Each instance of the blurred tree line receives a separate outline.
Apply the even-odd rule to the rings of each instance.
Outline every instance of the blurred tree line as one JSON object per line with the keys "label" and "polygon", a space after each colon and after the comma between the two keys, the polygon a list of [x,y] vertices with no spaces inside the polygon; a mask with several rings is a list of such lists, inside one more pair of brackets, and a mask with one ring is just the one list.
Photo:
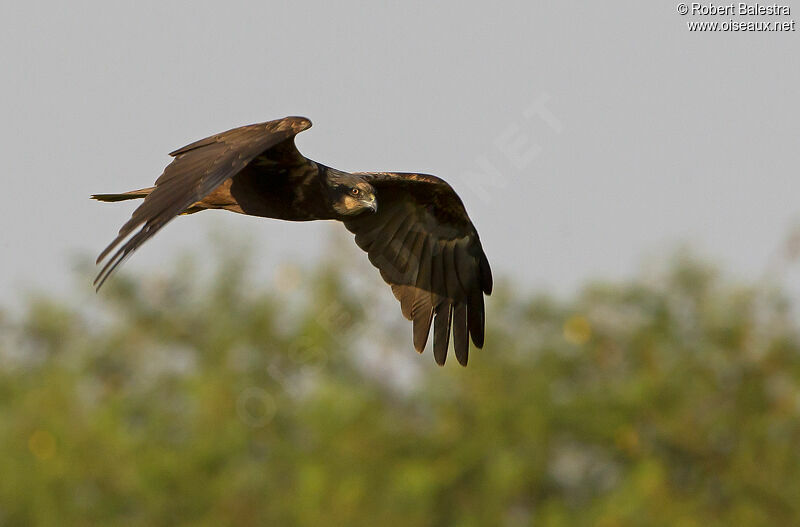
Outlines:
{"label": "blurred tree line", "polygon": [[436,367],[429,351],[418,357],[411,346],[411,331],[389,291],[368,264],[345,257],[313,267],[282,267],[274,282],[255,280],[245,251],[229,251],[206,274],[186,260],[159,277],[117,276],[102,292],[68,299],[33,294],[23,311],[0,316],[0,525],[164,525],[631,526],[800,525],[800,340],[790,301],[764,288],[730,283],[708,266],[686,257],[625,283],[591,284],[570,301],[520,293],[502,284],[488,303],[487,348],[473,352],[465,370],[451,358],[443,369]]}

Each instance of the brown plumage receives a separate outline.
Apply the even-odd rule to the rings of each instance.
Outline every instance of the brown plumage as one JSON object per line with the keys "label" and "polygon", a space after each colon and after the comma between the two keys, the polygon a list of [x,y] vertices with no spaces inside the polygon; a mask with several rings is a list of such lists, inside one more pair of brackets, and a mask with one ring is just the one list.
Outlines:
{"label": "brown plumage", "polygon": [[447,183],[435,176],[411,173],[370,172],[346,173],[309,160],[295,149],[294,136],[312,125],[307,118],[289,117],[278,120],[236,128],[192,143],[169,154],[175,158],[156,181],[155,186],[120,194],[98,194],[91,197],[106,202],[145,198],[116,237],[98,257],[97,262],[106,261],[94,282],[98,290],[113,271],[137,248],[177,215],[212,209],[224,209],[243,214],[295,221],[341,220],[399,299],[403,315],[413,322],[413,341],[416,351],[423,352],[433,324],[433,353],[438,365],[445,362],[451,333],[458,363],[467,365],[470,336],[476,348],[484,344],[484,295],[492,292],[492,274],[478,236],[459,197]]}

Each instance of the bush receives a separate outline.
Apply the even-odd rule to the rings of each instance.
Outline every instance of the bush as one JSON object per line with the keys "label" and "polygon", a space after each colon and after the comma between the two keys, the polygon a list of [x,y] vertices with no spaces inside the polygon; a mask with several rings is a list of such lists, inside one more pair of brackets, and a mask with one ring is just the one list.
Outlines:
{"label": "bush", "polygon": [[445,369],[436,367],[429,351],[420,357],[412,351],[410,327],[379,278],[354,287],[351,275],[374,276],[366,263],[341,275],[338,265],[282,269],[276,286],[256,287],[246,261],[223,257],[211,277],[185,266],[162,278],[119,277],[95,298],[65,301],[43,296],[30,298],[25,313],[0,317],[0,474],[0,524],[7,525],[553,525],[689,525],[789,525],[800,521],[800,387],[800,347],[789,303],[773,292],[726,283],[713,268],[680,258],[668,270],[621,284],[593,284],[571,301],[524,295],[502,286],[488,304],[487,348],[472,352],[468,369],[460,368],[451,357]]}

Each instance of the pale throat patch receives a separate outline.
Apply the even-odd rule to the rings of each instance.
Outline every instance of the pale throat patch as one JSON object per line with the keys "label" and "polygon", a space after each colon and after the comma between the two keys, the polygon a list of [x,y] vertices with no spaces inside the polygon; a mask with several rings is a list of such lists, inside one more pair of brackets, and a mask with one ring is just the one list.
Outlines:
{"label": "pale throat patch", "polygon": [[364,207],[363,203],[351,196],[348,195],[344,197],[344,205],[346,209],[351,211],[363,209]]}

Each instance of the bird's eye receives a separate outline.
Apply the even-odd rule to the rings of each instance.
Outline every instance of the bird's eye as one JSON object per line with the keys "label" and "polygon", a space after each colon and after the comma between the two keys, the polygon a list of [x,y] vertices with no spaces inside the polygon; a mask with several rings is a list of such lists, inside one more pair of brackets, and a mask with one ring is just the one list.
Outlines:
{"label": "bird's eye", "polygon": [[351,190],[351,194],[354,196],[358,196],[360,194],[360,190],[357,188],[352,188]]}

